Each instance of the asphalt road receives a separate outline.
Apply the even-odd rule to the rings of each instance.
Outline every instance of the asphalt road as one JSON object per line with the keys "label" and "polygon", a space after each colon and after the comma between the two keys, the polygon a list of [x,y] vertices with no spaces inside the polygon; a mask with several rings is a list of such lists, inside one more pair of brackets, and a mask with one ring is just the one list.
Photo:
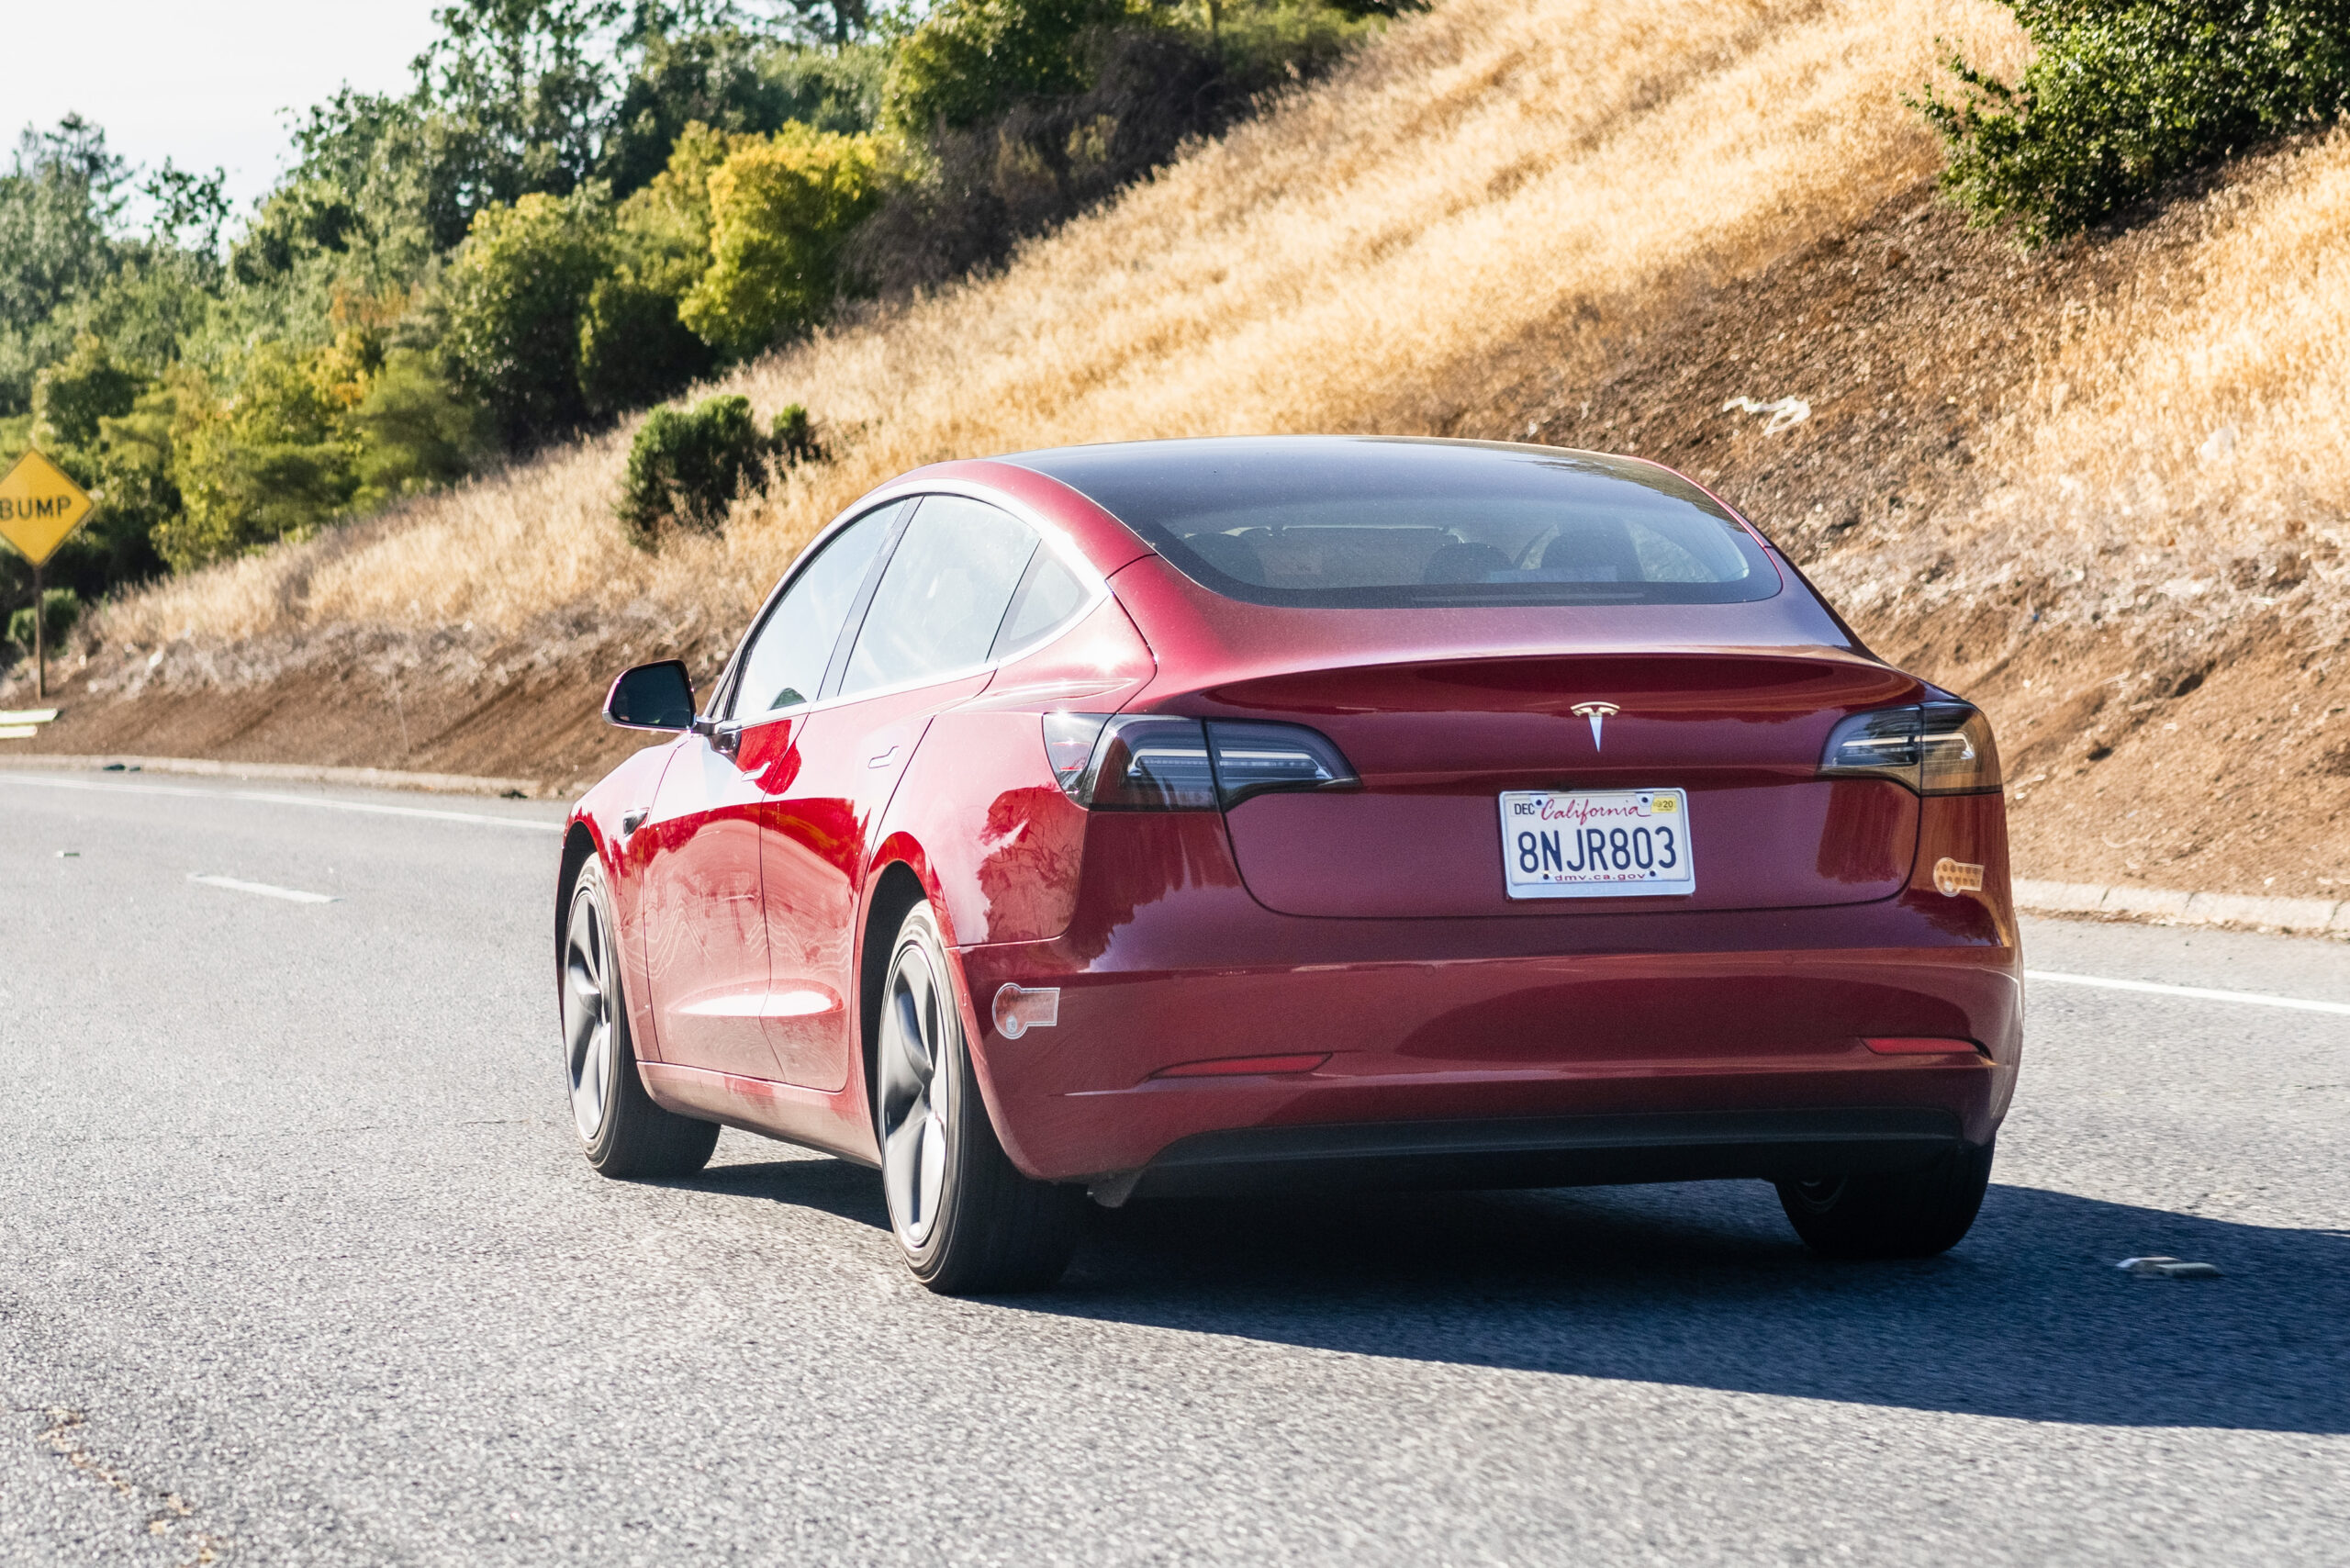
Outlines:
{"label": "asphalt road", "polygon": [[[1102,1215],[1064,1288],[1033,1299],[947,1302],[912,1286],[894,1258],[872,1175],[731,1132],[704,1177],[659,1186],[600,1180],[575,1153],[554,1058],[549,949],[556,810],[522,803],[0,773],[0,1559],[12,1563],[1332,1562],[2350,1562],[2350,1016],[2037,983],[2024,1078],[1984,1218],[1956,1252],[1932,1263],[1836,1267],[1802,1252],[1761,1184],[1134,1209]],[[2027,935],[2033,969],[2350,1002],[2350,946],[2042,922]],[[2221,1280],[2135,1280],[2111,1265],[2147,1252],[2217,1263]],[[193,876],[333,895],[301,903]]]}

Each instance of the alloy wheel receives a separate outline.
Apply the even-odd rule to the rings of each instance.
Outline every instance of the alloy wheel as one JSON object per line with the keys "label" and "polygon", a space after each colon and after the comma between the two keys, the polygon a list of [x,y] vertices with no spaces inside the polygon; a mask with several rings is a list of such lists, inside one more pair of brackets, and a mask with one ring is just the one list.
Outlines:
{"label": "alloy wheel", "polygon": [[901,944],[886,983],[878,1041],[878,1116],[885,1189],[892,1219],[903,1242],[917,1249],[927,1242],[936,1221],[945,1186],[949,1139],[955,1113],[954,1073],[946,1032],[957,1027],[952,996],[923,943],[909,940]]}
{"label": "alloy wheel", "polygon": [[576,893],[567,926],[562,1004],[566,1072],[576,1126],[582,1139],[594,1140],[607,1115],[613,1083],[617,1034],[613,1014],[612,951],[601,905],[591,887],[583,884]]}

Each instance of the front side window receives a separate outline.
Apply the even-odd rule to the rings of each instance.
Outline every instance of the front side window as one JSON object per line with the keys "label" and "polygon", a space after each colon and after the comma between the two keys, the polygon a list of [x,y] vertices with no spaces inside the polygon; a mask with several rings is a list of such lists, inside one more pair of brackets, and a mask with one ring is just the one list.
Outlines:
{"label": "front side window", "polygon": [[744,720],[799,706],[816,698],[845,625],[875,556],[908,502],[897,502],[867,513],[828,541],[821,554],[800,571],[755,633],[744,656],[731,715]]}
{"label": "front side window", "polygon": [[994,507],[957,496],[924,496],[889,563],[858,632],[840,695],[916,682],[985,663],[1039,539],[1030,527]]}

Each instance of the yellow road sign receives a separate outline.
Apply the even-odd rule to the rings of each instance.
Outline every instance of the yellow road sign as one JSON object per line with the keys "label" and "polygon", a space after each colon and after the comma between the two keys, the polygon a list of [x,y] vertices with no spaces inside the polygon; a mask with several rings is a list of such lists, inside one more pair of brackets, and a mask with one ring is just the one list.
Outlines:
{"label": "yellow road sign", "polygon": [[95,505],[90,497],[51,461],[37,450],[28,450],[0,481],[0,534],[35,566],[43,566],[67,536],[86,519]]}

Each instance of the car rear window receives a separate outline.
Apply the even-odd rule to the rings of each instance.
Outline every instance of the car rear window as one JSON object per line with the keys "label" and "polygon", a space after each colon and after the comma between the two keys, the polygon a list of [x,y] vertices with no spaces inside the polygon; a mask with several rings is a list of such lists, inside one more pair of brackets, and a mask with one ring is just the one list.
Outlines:
{"label": "car rear window", "polygon": [[1705,603],[1761,600],[1780,591],[1781,578],[1754,536],[1701,490],[1664,470],[1634,461],[1570,451],[1481,443],[1324,438],[1275,438],[1069,449],[1013,459],[1073,486],[1136,531],[1188,577],[1225,596],[1267,605],[1368,608]]}

